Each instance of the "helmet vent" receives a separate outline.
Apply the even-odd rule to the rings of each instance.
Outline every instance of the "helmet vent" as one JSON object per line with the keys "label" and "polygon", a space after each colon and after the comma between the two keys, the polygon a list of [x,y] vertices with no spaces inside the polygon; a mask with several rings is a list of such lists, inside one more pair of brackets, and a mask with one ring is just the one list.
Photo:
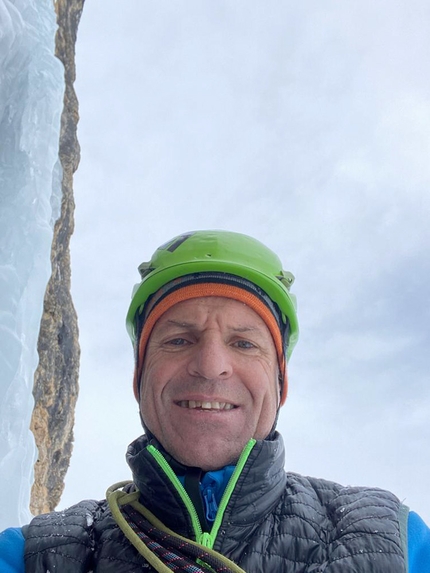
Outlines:
{"label": "helmet vent", "polygon": [[151,266],[151,262],[150,261],[148,262],[144,262],[139,265],[138,270],[142,279],[149,274],[154,270]]}

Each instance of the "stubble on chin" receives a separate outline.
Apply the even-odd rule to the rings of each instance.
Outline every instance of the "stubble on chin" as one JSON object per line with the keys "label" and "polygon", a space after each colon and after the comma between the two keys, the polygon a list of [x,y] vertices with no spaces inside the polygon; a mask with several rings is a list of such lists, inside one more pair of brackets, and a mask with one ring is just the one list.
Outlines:
{"label": "stubble on chin", "polygon": [[234,444],[230,441],[221,441],[215,444],[210,440],[203,441],[199,440],[190,440],[187,444],[184,440],[183,444],[162,444],[165,449],[178,461],[187,466],[200,468],[204,471],[212,471],[220,469],[228,465],[235,465],[242,451],[246,444]]}

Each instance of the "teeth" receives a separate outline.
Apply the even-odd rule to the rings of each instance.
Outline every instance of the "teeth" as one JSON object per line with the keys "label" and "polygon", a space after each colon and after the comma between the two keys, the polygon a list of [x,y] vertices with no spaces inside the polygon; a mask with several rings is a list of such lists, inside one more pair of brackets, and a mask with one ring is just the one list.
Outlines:
{"label": "teeth", "polygon": [[228,403],[216,402],[187,400],[182,400],[184,401],[179,402],[179,405],[184,408],[194,409],[199,408],[206,410],[230,410],[234,408],[233,404]]}

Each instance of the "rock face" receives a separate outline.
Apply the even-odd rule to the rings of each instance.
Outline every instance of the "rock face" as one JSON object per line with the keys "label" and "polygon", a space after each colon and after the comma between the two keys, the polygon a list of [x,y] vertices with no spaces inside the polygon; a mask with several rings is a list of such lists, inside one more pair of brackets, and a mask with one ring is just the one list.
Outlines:
{"label": "rock face", "polygon": [[77,319],[70,292],[70,258],[69,243],[74,227],[73,174],[78,167],[80,151],[76,133],[78,120],[78,103],[73,86],[75,78],[75,46],[78,26],[83,7],[84,0],[57,0],[54,2],[57,15],[58,29],[56,37],[56,56],[62,61],[65,71],[65,92],[59,148],[59,155],[63,171],[61,214],[55,225],[51,255],[52,273],[45,293],[43,314],[38,342],[39,364],[35,374],[33,392],[35,403],[31,424],[39,454],[35,467],[35,479],[31,494],[30,510],[35,515],[53,510],[59,502],[64,486],[64,478],[69,464],[73,443],[74,411],[78,393],[79,348]]}

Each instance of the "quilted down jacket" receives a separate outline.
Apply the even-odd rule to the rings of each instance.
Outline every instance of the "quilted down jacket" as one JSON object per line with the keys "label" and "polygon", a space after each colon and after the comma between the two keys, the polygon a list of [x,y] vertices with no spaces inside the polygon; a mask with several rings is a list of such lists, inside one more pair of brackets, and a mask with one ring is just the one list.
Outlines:
{"label": "quilted down jacket", "polygon": [[[284,471],[284,448],[281,436],[277,435],[273,441],[251,441],[244,452],[221,502],[216,519],[209,534],[202,532],[191,503],[162,453],[142,435],[129,448],[127,458],[133,473],[133,482],[140,492],[140,501],[168,527],[181,535],[204,544],[232,560],[248,573],[387,573],[404,573],[406,569],[406,537],[408,510],[392,493],[377,489],[349,487]],[[128,573],[140,571],[155,571],[126,538],[117,525],[106,501],[90,501],[82,502],[63,512],[57,512],[37,517],[24,529],[26,570],[36,573],[59,570],[63,573]]]}

